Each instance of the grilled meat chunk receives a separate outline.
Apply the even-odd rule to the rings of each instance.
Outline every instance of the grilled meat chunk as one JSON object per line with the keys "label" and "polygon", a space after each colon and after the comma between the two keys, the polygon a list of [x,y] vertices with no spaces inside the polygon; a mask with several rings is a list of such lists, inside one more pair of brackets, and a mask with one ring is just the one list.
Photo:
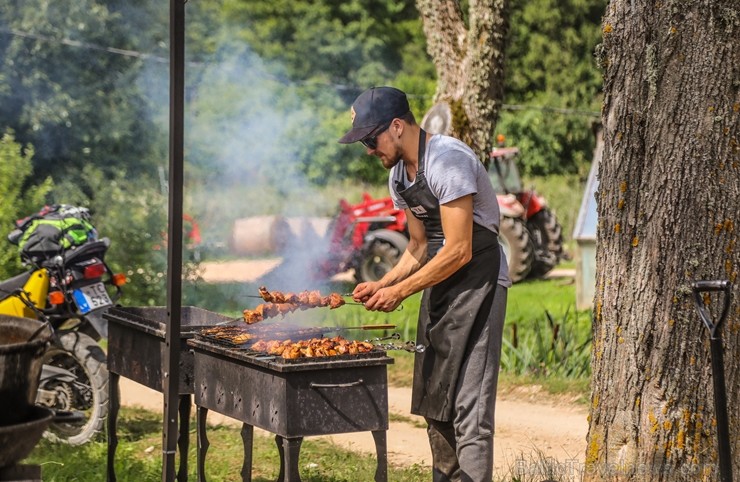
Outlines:
{"label": "grilled meat chunk", "polygon": [[331,338],[313,338],[296,342],[289,340],[280,341],[276,340],[265,341],[261,340],[255,343],[250,347],[252,350],[266,353],[287,359],[327,357],[348,354],[357,354],[371,352],[375,348],[371,343],[359,341],[350,341],[340,336]]}

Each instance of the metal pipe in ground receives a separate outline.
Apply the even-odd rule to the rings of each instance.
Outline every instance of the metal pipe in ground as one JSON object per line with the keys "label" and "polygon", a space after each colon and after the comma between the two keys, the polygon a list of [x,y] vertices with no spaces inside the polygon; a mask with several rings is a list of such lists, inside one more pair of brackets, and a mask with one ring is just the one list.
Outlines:
{"label": "metal pipe in ground", "polygon": [[[717,422],[717,429],[720,479],[723,482],[732,482],[732,463],[729,430],[729,421],[727,413],[727,401],[725,383],[722,340],[720,328],[725,320],[729,310],[731,299],[731,283],[727,280],[715,280],[711,281],[695,281],[692,285],[696,307],[702,321],[710,333],[710,342],[714,396],[715,414]],[[703,294],[710,292],[724,292],[724,304],[720,317],[715,323],[704,301]]]}

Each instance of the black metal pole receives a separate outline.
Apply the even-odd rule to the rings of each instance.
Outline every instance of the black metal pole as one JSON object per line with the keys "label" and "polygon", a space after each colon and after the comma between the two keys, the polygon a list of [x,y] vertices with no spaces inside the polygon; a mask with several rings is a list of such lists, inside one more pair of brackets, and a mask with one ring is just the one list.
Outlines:
{"label": "black metal pole", "polygon": [[[710,343],[714,396],[714,402],[717,431],[720,481],[725,482],[732,482],[732,464],[729,429],[729,421],[727,413],[727,402],[724,370],[722,341],[720,328],[728,314],[732,292],[730,282],[725,280],[717,281],[697,281],[692,284],[696,307],[704,324],[710,332]],[[724,291],[724,307],[718,320],[715,324],[703,300],[702,293],[712,291]]]}
{"label": "black metal pole", "polygon": [[185,21],[185,0],[170,0],[170,111],[169,158],[168,223],[168,251],[167,298],[168,324],[165,337],[165,355],[163,361],[163,386],[164,406],[163,459],[162,482],[170,482],[175,480],[176,445],[178,438],[178,421],[180,337],[181,325],[183,217],[184,99],[184,43]]}

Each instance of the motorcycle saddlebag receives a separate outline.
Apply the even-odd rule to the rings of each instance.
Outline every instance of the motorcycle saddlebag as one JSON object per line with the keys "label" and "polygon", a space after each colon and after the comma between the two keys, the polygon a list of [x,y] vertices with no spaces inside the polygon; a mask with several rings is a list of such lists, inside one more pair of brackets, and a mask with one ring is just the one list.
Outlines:
{"label": "motorcycle saddlebag", "polygon": [[35,216],[27,220],[19,227],[23,232],[17,242],[21,250],[21,256],[33,259],[45,259],[60,253],[72,247],[81,245],[93,240],[97,239],[97,232],[90,222],[83,216],[77,216],[78,212],[62,209]]}

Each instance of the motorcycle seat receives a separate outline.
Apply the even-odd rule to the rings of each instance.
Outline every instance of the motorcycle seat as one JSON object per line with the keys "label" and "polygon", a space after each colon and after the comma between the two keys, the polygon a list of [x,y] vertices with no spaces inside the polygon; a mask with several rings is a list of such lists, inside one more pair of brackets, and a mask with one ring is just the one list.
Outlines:
{"label": "motorcycle seat", "polygon": [[33,271],[29,270],[21,274],[0,282],[0,301],[10,296],[17,290],[21,289],[26,283],[31,276]]}
{"label": "motorcycle seat", "polygon": [[89,242],[77,247],[73,250],[65,252],[64,256],[67,263],[73,260],[81,257],[85,255],[89,255],[93,253],[98,253],[101,255],[106,252],[110,245],[110,240],[106,237],[93,242]]}
{"label": "motorcycle seat", "polygon": [[[98,256],[102,258],[110,245],[110,239],[105,237],[99,240],[85,243],[85,244],[66,250],[63,254],[64,264],[67,264],[75,260],[88,256]],[[45,266],[53,266],[57,264],[54,259],[50,258],[41,264]]]}

